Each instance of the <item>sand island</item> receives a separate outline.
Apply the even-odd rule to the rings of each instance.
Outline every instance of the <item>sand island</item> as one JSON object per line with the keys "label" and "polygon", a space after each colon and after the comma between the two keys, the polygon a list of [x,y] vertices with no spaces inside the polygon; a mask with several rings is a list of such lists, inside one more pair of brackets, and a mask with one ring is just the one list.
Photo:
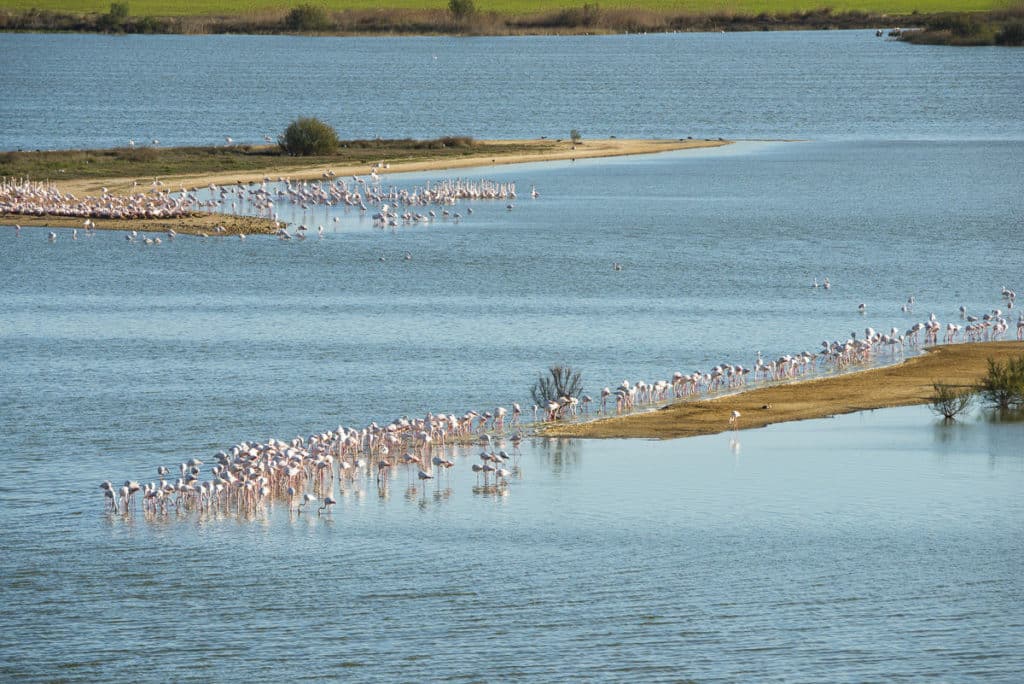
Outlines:
{"label": "sand island", "polygon": [[[539,429],[539,435],[549,437],[613,438],[649,438],[666,439],[719,433],[732,429],[749,429],[782,422],[821,418],[860,411],[929,403],[936,382],[966,389],[976,387],[987,371],[989,358],[1001,363],[1024,354],[1024,341],[998,341],[949,344],[928,348],[926,352],[897,364],[817,378],[763,386],[711,399],[678,401],[656,410],[578,423],[555,424]],[[734,410],[741,414],[735,421],[729,422]]]}

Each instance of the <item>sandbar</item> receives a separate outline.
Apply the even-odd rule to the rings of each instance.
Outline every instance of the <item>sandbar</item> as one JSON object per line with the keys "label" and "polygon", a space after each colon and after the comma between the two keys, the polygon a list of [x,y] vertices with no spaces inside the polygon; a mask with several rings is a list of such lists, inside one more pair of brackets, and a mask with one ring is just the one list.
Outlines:
{"label": "sandbar", "polygon": [[[378,174],[426,171],[535,162],[650,154],[672,151],[723,146],[732,142],[721,139],[610,139],[586,139],[576,143],[566,140],[483,140],[476,143],[480,150],[463,156],[411,161],[389,161],[386,156],[379,159]],[[167,219],[95,219],[97,229],[161,232],[171,228],[182,234],[211,234],[215,226],[224,227],[222,235],[273,233],[279,228],[272,220],[226,214],[206,214],[199,212],[187,217]],[[328,166],[321,163],[302,167],[269,165],[256,170],[160,176],[167,189],[201,188],[214,184],[258,183],[269,177],[273,181],[284,178],[295,181],[323,179],[329,171],[337,177],[369,174],[370,164]],[[148,177],[102,177],[71,179],[57,183],[59,191],[80,196],[99,195],[105,187],[112,193],[125,194],[137,192],[155,179]],[[84,218],[47,215],[39,216],[0,213],[0,223],[12,225],[62,227],[82,227]],[[488,147],[504,148],[513,143],[520,149],[515,153],[497,153],[488,151]]]}
{"label": "sandbar", "polygon": [[707,400],[681,400],[657,410],[578,423],[554,424],[538,429],[537,436],[550,437],[667,439],[720,433],[735,428],[728,422],[733,411],[741,413],[735,429],[759,428],[776,423],[821,418],[859,411],[930,403],[934,383],[938,382],[966,389],[976,387],[987,371],[989,358],[1003,363],[1009,358],[1024,355],[1024,341],[1000,341],[943,345],[930,348],[924,353],[894,365],[794,382],[762,386]]}

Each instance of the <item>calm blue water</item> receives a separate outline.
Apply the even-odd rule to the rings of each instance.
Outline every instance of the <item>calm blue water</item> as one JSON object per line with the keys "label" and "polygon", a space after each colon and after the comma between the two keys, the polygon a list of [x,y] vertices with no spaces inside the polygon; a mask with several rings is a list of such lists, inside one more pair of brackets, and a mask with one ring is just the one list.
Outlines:
{"label": "calm blue water", "polygon": [[[353,214],[308,216],[330,228],[322,241],[179,239],[147,248],[111,232],[47,242],[47,229],[0,230],[0,463],[0,678],[61,680],[518,680],[873,681],[882,680],[1015,681],[1022,669],[1024,423],[991,422],[983,412],[943,427],[923,408],[902,409],[677,441],[526,442],[517,475],[503,495],[477,489],[464,450],[450,479],[423,486],[401,469],[383,496],[373,485],[346,489],[331,517],[292,516],[280,505],[256,519],[108,517],[98,482],[156,478],[156,466],[209,455],[244,438],[284,437],[432,411],[461,412],[525,400],[536,372],[560,360],[582,369],[587,392],[613,384],[802,350],[870,326],[905,328],[934,312],[941,320],[1002,305],[1000,287],[1024,291],[1021,278],[1024,158],[1020,110],[1004,108],[1004,84],[1020,77],[1018,51],[911,49],[856,33],[714,36],[734,42],[696,104],[686,89],[651,87],[665,116],[639,116],[627,86],[575,103],[574,118],[603,122],[618,135],[659,135],[680,112],[701,110],[739,137],[792,135],[808,143],[743,143],[710,151],[470,170],[458,174],[537,185],[541,199],[478,204],[462,222],[380,232]],[[343,68],[364,88],[367,63],[397,65],[431,44],[495,55],[542,41],[565,58],[551,63],[522,48],[501,67],[551,86],[546,96],[517,77],[493,84],[487,62],[451,81],[443,104],[408,106],[400,89],[360,118],[401,134],[532,135],[573,126],[555,106],[570,57],[589,50],[622,61],[621,46],[681,46],[713,36],[378,41],[0,36],[3,59],[41,65],[83,40],[96,64],[118,64],[132,44],[139,66],[168,64],[179,40],[195,47],[180,73],[209,60],[201,52],[220,46],[218,68],[250,63],[250,45],[264,46],[267,82],[234,101],[236,117],[259,131],[275,107],[324,94],[273,68],[271,45],[287,45],[287,69],[317,63],[329,49],[361,53]],[[88,107],[56,106],[62,121],[34,129],[32,101],[71,95],[40,84],[66,75],[58,68],[34,76],[1,70],[4,115],[3,145],[65,146],[88,129],[90,145],[111,144],[129,127]],[[182,142],[207,143],[221,123],[182,78],[137,101],[140,121],[174,120]],[[890,96],[870,120],[844,78],[818,77],[810,91],[788,86],[796,74],[856,73],[869,53],[911,73],[915,98]],[[495,103],[491,88],[507,88],[520,116],[472,116],[476,127],[433,128],[472,112],[451,87]],[[688,79],[677,49],[649,52],[649,69]],[[751,90],[735,92],[740,62],[756,53]],[[194,121],[161,113],[160,100],[193,103]],[[756,115],[765,102],[788,102],[776,124]],[[925,86],[927,71],[979,94]],[[403,186],[447,175],[439,173],[388,177]],[[912,315],[899,311],[909,294],[918,300]],[[808,286],[826,275],[830,292]]]}
{"label": "calm blue water", "polygon": [[0,149],[125,147],[131,137],[141,144],[157,139],[164,145],[224,143],[227,135],[239,142],[261,143],[266,135],[275,138],[298,114],[322,117],[348,138],[459,135],[493,138],[566,137],[573,127],[587,136],[772,138],[1020,140],[1024,136],[1019,99],[1024,86],[1024,52],[986,47],[965,51],[879,40],[872,31],[846,31],[507,38],[330,38],[219,36],[0,35]]}

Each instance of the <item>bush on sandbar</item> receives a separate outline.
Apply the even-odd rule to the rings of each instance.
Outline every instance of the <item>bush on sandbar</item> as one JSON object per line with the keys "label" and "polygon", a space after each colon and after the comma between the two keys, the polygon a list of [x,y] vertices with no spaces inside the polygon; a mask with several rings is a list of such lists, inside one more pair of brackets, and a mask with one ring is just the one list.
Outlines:
{"label": "bush on sandbar", "polygon": [[308,117],[303,117],[292,122],[278,140],[278,144],[285,153],[294,156],[305,156],[330,154],[336,151],[339,145],[339,141],[337,133],[333,127],[316,118]]}

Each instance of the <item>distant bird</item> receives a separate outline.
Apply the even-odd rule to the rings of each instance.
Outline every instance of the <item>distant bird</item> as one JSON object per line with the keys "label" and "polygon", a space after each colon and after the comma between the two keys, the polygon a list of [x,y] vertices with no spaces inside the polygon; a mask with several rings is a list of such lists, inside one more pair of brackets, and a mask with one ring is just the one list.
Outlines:
{"label": "distant bird", "polygon": [[729,424],[733,426],[735,430],[738,426],[739,418],[741,417],[741,413],[737,410],[732,410],[729,420]]}

